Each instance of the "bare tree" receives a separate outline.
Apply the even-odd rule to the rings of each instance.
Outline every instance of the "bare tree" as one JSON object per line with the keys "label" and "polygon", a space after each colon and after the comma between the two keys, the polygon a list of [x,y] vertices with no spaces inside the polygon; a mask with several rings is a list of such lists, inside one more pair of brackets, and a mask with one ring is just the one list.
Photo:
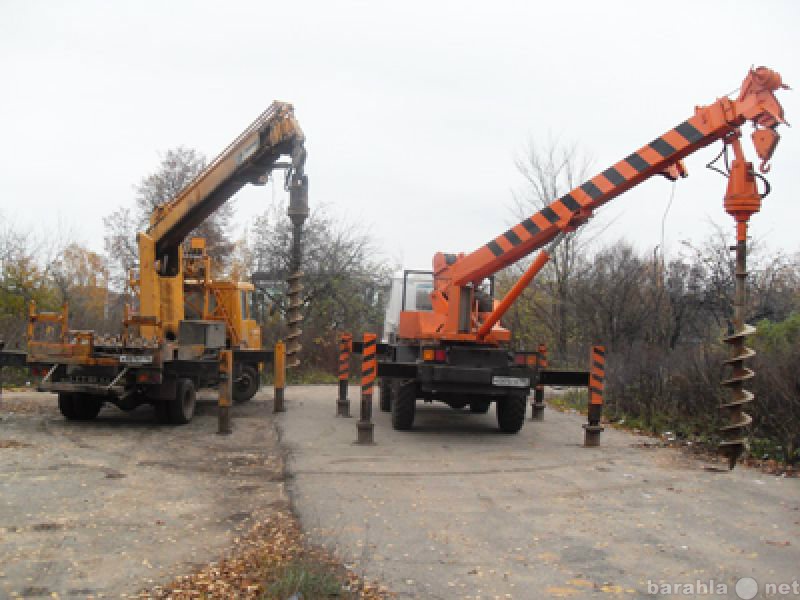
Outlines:
{"label": "bare tree", "polygon": [[[798,256],[792,257],[780,252],[768,250],[764,243],[754,240],[748,250],[748,292],[746,312],[748,321],[753,322],[763,319],[778,321],[785,319],[798,307],[797,289],[800,285],[798,278]],[[703,317],[723,328],[729,326],[733,311],[733,304],[735,261],[730,249],[731,233],[717,226],[712,236],[696,246],[686,241],[682,242],[688,253],[684,260],[692,264],[692,268],[696,273],[693,284],[700,299]]]}
{"label": "bare tree", "polygon": [[785,460],[791,464],[795,463],[800,457],[800,379],[797,366],[800,355],[800,313],[795,313],[788,318],[778,322],[761,321],[758,325],[758,333],[754,344],[758,352],[756,359],[755,400],[756,410],[754,416],[756,432],[780,445]]}
{"label": "bare tree", "polygon": [[[346,330],[357,335],[365,331],[378,331],[382,322],[385,297],[390,281],[392,269],[382,258],[371,237],[356,226],[331,217],[324,207],[318,207],[312,213],[305,226],[304,236],[304,297],[303,352],[307,365],[327,368],[336,355],[335,332]],[[281,315],[286,311],[284,282],[289,272],[291,225],[285,217],[285,206],[277,202],[254,223],[249,240],[249,252],[242,254],[250,259],[250,271],[259,273],[271,282],[266,288],[274,319],[266,319],[265,341],[283,335]]]}
{"label": "bare tree", "polygon": [[609,351],[613,352],[621,346],[629,346],[635,341],[643,339],[648,321],[653,317],[647,296],[649,284],[649,262],[638,256],[632,246],[624,242],[618,242],[597,252],[591,261],[587,261],[573,285],[571,300],[581,317],[582,325],[589,335],[589,340],[603,340]]}
{"label": "bare tree", "polygon": [[[179,147],[166,151],[157,170],[143,178],[135,188],[134,208],[121,207],[103,219],[106,230],[105,249],[113,264],[114,280],[117,285],[124,281],[127,271],[137,262],[138,252],[136,233],[148,229],[151,214],[155,208],[173,200],[205,167],[205,158],[193,149]],[[233,212],[232,203],[226,203],[188,235],[206,238],[207,251],[223,269],[228,266],[230,256],[234,248],[229,233]]]}
{"label": "bare tree", "polygon": [[[538,144],[530,139],[523,154],[516,161],[517,168],[526,180],[526,187],[514,195],[514,215],[521,220],[543,208],[587,179],[592,160],[579,151],[575,145],[564,145],[552,140],[545,144]],[[548,294],[528,294],[522,301],[532,301],[536,306],[535,311],[550,331],[555,344],[555,354],[558,359],[567,360],[569,334],[573,319],[569,309],[569,299],[571,292],[571,283],[585,246],[583,233],[585,228],[581,228],[567,237],[558,248],[539,280],[539,285],[547,286]]]}
{"label": "bare tree", "polygon": [[62,249],[58,256],[51,264],[49,270],[51,283],[61,302],[69,305],[70,313],[70,326],[79,329],[107,330],[109,305],[109,273],[104,256],[99,255],[76,243],[71,243]]}
{"label": "bare tree", "polygon": [[102,219],[105,229],[104,248],[109,261],[112,282],[117,289],[124,289],[128,273],[138,261],[138,249],[136,241],[136,233],[139,229],[139,221],[133,214],[130,208],[121,207]]}

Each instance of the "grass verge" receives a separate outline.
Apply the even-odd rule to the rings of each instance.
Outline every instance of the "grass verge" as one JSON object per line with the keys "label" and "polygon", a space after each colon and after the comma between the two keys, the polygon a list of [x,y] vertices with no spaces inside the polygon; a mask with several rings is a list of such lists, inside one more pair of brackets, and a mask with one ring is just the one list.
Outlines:
{"label": "grass verge", "polygon": [[[676,447],[684,447],[696,454],[702,454],[707,460],[718,459],[716,441],[708,436],[695,433],[698,427],[691,423],[676,423],[663,418],[654,418],[649,423],[640,417],[622,414],[610,419],[605,414],[603,420],[604,424],[639,435],[649,436],[657,439],[651,446]],[[741,464],[758,469],[765,473],[790,477],[797,477],[800,473],[782,454],[782,449],[760,438],[750,438],[750,450],[740,460]],[[560,412],[576,412],[583,415],[587,414],[588,392],[583,389],[571,389],[557,394],[549,393],[546,400],[549,407]]]}

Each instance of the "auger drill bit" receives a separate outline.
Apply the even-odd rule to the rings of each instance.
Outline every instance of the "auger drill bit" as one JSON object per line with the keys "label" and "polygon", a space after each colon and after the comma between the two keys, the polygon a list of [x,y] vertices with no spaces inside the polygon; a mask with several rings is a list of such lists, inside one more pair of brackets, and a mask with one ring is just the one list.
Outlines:
{"label": "auger drill bit", "polygon": [[733,469],[738,459],[747,447],[747,432],[753,418],[742,409],[753,401],[753,393],[743,388],[746,381],[754,377],[754,371],[744,366],[744,361],[753,357],[756,353],[745,345],[745,338],[756,332],[755,327],[745,324],[747,266],[746,262],[748,221],[751,215],[760,210],[762,197],[757,190],[752,164],[744,160],[738,134],[725,142],[733,147],[735,157],[730,167],[728,186],[725,198],[725,210],[736,219],[737,243],[733,249],[736,253],[732,331],[723,341],[731,346],[731,356],[724,362],[732,367],[731,375],[721,383],[730,390],[730,397],[720,405],[720,410],[728,423],[720,427],[721,440],[718,451],[727,458],[729,469]]}
{"label": "auger drill bit", "polygon": [[288,331],[286,337],[287,353],[287,367],[292,368],[299,366],[299,353],[302,347],[299,339],[302,333],[302,324],[303,320],[302,309],[302,298],[303,286],[302,281],[303,273],[300,271],[295,271],[289,275],[287,279],[288,285],[288,304],[287,317]]}
{"label": "auger drill bit", "polygon": [[746,240],[738,240],[736,247],[736,263],[733,326],[733,332],[724,338],[724,342],[730,345],[731,356],[724,362],[732,368],[730,376],[721,383],[730,390],[730,398],[722,403],[720,408],[728,423],[720,428],[722,438],[719,449],[721,454],[727,458],[729,469],[733,469],[738,459],[747,447],[746,438],[747,430],[752,422],[750,415],[744,412],[743,407],[753,401],[753,393],[743,388],[746,382],[754,377],[754,371],[744,366],[744,361],[755,356],[755,351],[745,345],[745,339],[756,332],[756,328],[744,323],[747,272],[746,267]]}
{"label": "auger drill bit", "polygon": [[303,287],[302,281],[303,275],[301,268],[303,253],[303,225],[309,214],[308,199],[308,178],[300,171],[294,173],[289,186],[290,198],[288,213],[293,225],[293,235],[289,269],[287,298],[288,302],[287,318],[288,332],[286,336],[286,353],[287,367],[292,368],[299,366],[300,362],[299,357],[301,346],[299,339],[302,333],[302,324],[303,320],[302,309],[303,301],[302,297]]}

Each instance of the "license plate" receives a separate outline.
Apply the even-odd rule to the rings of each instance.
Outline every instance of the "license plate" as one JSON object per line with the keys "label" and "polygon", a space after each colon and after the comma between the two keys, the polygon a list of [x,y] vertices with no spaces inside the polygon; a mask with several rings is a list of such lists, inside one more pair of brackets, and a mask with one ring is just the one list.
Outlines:
{"label": "license plate", "polygon": [[515,387],[523,388],[525,387],[529,387],[530,383],[530,379],[521,377],[497,376],[493,376],[492,380],[492,384],[496,386]]}
{"label": "license plate", "polygon": [[119,359],[120,363],[125,364],[148,364],[152,363],[153,359],[152,355],[120,355]]}

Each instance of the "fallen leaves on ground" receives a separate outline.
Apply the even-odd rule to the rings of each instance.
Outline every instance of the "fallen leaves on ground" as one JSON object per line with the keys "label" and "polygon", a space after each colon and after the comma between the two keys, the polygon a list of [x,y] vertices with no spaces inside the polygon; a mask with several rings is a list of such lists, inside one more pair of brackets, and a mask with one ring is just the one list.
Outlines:
{"label": "fallen leaves on ground", "polygon": [[251,599],[274,598],[278,600],[285,600],[292,594],[276,595],[270,589],[281,588],[281,579],[289,570],[308,569],[314,572],[309,575],[334,579],[338,583],[336,594],[326,596],[347,599],[381,600],[391,597],[385,587],[366,581],[351,570],[346,568],[326,551],[307,542],[294,515],[288,510],[279,509],[256,521],[249,533],[238,541],[229,556],[218,562],[213,563],[190,575],[180,577],[168,585],[155,587],[140,594],[138,598],[163,600],[214,599]]}
{"label": "fallen leaves on ground", "polygon": [[32,446],[30,444],[12,439],[6,440],[0,440],[0,448],[27,448]]}

